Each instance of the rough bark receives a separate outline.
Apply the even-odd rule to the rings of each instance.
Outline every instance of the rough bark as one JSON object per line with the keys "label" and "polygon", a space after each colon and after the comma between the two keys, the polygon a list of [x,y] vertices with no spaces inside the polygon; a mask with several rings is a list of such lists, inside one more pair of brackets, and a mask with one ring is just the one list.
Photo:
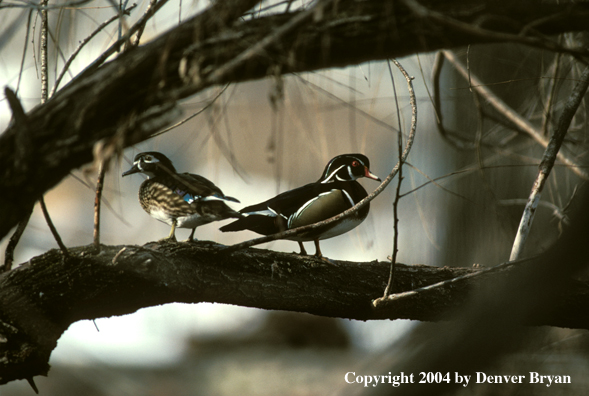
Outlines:
{"label": "rough bark", "polygon": [[[392,0],[333,1],[304,15],[305,11],[243,19],[238,18],[256,4],[257,0],[231,0],[215,3],[212,7],[147,44],[127,51],[110,63],[84,71],[44,104],[19,117],[0,137],[0,238],[4,237],[28,213],[39,198],[63,179],[72,170],[92,161],[96,143],[118,150],[146,139],[178,115],[177,100],[199,92],[213,85],[262,78],[269,74],[301,72],[348,65],[469,44],[513,40],[542,46],[544,35],[585,29],[589,7],[585,4],[547,5],[537,1],[514,2],[473,0],[468,2],[423,0],[421,4],[436,11],[431,14],[409,10],[405,4],[416,2]],[[255,51],[246,52],[260,42],[267,42]],[[455,22],[475,24],[471,30]]]}
{"label": "rough bark", "polygon": [[[477,276],[465,277],[378,309],[373,307],[373,300],[382,296],[388,278],[389,264],[377,261],[360,263],[339,261],[331,263],[315,258],[251,248],[235,252],[224,251],[224,246],[209,242],[187,243],[167,243],[150,243],[144,246],[102,246],[98,255],[93,245],[70,248],[70,258],[65,261],[61,250],[52,250],[0,276],[0,383],[47,374],[49,357],[62,333],[75,321],[132,313],[140,308],[173,302],[195,303],[214,302],[261,308],[305,312],[318,315],[362,320],[379,319],[408,319],[428,321],[449,320],[466,306],[475,290],[494,281],[506,280],[529,268],[533,262],[508,267]],[[589,283],[569,280],[565,288],[545,292],[553,303],[525,321],[529,324],[589,328],[589,318],[578,313],[589,309]],[[397,293],[413,290],[480,271],[479,269],[451,268],[398,264],[393,291]]]}

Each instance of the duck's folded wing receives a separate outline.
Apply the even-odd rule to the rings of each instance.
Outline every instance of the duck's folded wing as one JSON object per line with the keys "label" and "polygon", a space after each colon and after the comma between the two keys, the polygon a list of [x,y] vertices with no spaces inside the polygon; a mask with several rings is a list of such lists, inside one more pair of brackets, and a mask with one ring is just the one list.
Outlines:
{"label": "duck's folded wing", "polygon": [[187,173],[177,174],[179,179],[175,190],[179,196],[180,194],[186,202],[191,203],[196,200],[222,200],[226,201],[239,202],[238,200],[232,197],[225,196],[221,190],[211,181],[199,175]]}
{"label": "duck's folded wing", "polygon": [[309,200],[288,218],[288,228],[290,229],[311,224],[328,219],[340,213],[353,206],[353,202],[349,196],[344,190],[337,189],[333,189],[322,193]]}

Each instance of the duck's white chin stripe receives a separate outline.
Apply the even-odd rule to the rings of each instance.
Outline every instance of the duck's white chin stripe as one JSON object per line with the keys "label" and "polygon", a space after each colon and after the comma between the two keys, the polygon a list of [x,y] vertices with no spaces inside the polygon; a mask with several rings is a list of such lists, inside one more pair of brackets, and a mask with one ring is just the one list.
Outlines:
{"label": "duck's white chin stripe", "polygon": [[335,176],[338,180],[343,181],[343,180],[336,176],[337,172],[345,166],[346,165],[342,165],[331,173],[326,179],[320,182],[323,184],[333,181],[331,179]]}

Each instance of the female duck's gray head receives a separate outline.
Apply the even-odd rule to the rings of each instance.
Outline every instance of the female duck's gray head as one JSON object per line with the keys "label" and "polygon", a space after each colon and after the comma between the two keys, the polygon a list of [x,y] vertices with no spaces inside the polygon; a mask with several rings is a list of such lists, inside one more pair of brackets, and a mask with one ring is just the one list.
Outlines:
{"label": "female duck's gray head", "polygon": [[134,159],[133,166],[127,171],[122,174],[123,177],[135,173],[142,173],[146,175],[150,178],[154,177],[160,174],[166,174],[170,172],[175,173],[176,171],[170,160],[163,154],[158,152],[153,151],[151,152],[143,152],[136,155]]}

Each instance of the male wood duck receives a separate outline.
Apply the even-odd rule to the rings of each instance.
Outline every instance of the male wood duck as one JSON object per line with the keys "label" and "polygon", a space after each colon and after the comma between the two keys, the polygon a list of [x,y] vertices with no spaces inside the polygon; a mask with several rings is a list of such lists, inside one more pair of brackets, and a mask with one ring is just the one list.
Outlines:
{"label": "male wood duck", "polygon": [[176,227],[193,229],[187,241],[194,241],[194,232],[197,227],[211,222],[231,218],[240,218],[244,216],[230,208],[224,201],[239,202],[237,199],[224,195],[222,191],[209,180],[199,175],[187,173],[178,173],[171,162],[164,154],[157,152],[142,152],[135,156],[133,166],[121,176],[125,176],[140,172],[148,177],[141,185],[139,191],[139,201],[143,209],[154,218],[167,224],[172,227],[169,235],[166,239],[175,241],[175,231]]}
{"label": "male wood duck", "polygon": [[[301,226],[312,224],[332,217],[350,208],[367,196],[367,192],[356,180],[362,177],[366,177],[374,180],[381,181],[378,177],[371,173],[369,169],[369,159],[361,154],[347,154],[337,156],[328,163],[322,175],[318,181],[280,194],[275,197],[261,203],[244,208],[239,212],[246,216],[220,228],[222,232],[233,231],[238,231],[247,229],[263,235],[269,235]],[[316,249],[315,256],[322,257],[319,240],[331,238],[347,232],[359,225],[367,217],[370,205],[366,205],[352,216],[345,219],[294,237],[287,239],[299,242],[302,256],[307,254],[303,245],[302,241],[314,241]]]}

